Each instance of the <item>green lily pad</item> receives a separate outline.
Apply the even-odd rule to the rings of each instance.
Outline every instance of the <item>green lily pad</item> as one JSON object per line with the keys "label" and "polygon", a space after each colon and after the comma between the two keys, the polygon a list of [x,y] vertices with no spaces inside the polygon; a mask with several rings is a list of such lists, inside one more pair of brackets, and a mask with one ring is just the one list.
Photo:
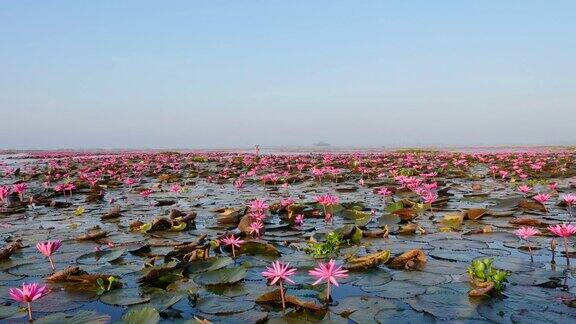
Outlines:
{"label": "green lily pad", "polygon": [[218,256],[212,257],[205,260],[194,261],[188,263],[184,266],[184,270],[183,272],[185,275],[193,273],[198,273],[217,270],[225,267],[233,263],[235,261],[231,258],[226,256]]}
{"label": "green lily pad", "polygon": [[377,295],[381,297],[392,299],[408,298],[420,295],[426,293],[426,288],[423,286],[403,281],[392,281],[379,287],[382,289],[377,291]]}
{"label": "green lily pad", "polygon": [[143,294],[139,288],[128,288],[124,289],[116,289],[105,293],[100,297],[100,301],[106,304],[118,306],[126,306],[144,303],[149,301],[151,299],[143,295]]}
{"label": "green lily pad", "polygon": [[81,310],[74,314],[58,313],[53,314],[34,320],[34,323],[47,324],[89,324],[103,324],[110,323],[111,319],[110,315],[101,314],[91,311]]}
{"label": "green lily pad", "polygon": [[[44,262],[39,262],[33,263],[28,263],[15,266],[7,270],[7,272],[13,275],[22,276],[28,276],[32,277],[45,276],[51,274],[53,272],[48,261]],[[59,264],[55,264],[56,268],[59,269],[66,267],[66,264],[57,263]]]}
{"label": "green lily pad", "polygon": [[263,241],[248,241],[241,245],[238,251],[239,254],[256,255],[279,256],[280,254],[276,248],[271,244],[267,243]]}
{"label": "green lily pad", "polygon": [[219,297],[213,297],[203,298],[197,305],[198,309],[202,312],[208,314],[224,314],[237,313],[249,310],[255,306],[254,302],[242,300],[238,300],[230,298],[217,296]]}
{"label": "green lily pad", "polygon": [[122,322],[126,324],[155,324],[160,321],[160,317],[159,312],[155,309],[151,307],[142,307],[144,308],[129,310],[122,318]]}
{"label": "green lily pad", "polygon": [[17,306],[13,305],[10,306],[0,305],[0,319],[8,318],[14,315],[19,312],[19,308]]}
{"label": "green lily pad", "polygon": [[113,261],[121,257],[126,250],[124,249],[109,249],[111,250],[96,251],[84,254],[80,256],[77,260],[78,263],[83,264],[103,264],[108,262]]}
{"label": "green lily pad", "polygon": [[244,279],[246,275],[247,269],[241,266],[239,267],[221,269],[200,274],[195,276],[194,281],[199,284],[205,285],[209,285],[232,284],[238,282]]}

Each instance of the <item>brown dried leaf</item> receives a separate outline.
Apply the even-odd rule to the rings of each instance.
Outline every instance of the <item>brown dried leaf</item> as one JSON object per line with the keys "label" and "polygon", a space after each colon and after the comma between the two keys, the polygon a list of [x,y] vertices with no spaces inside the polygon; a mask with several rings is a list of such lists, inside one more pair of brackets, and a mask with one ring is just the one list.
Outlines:
{"label": "brown dried leaf", "polygon": [[388,265],[389,267],[399,269],[413,270],[420,269],[424,266],[427,261],[426,256],[422,250],[417,249],[413,249],[403,253],[401,255],[397,256],[390,261]]}
{"label": "brown dried leaf", "polygon": [[10,243],[3,247],[0,251],[0,260],[5,260],[9,258],[10,258],[11,254],[17,250],[22,248],[23,246],[20,239],[19,241],[19,239],[15,241]]}
{"label": "brown dried leaf", "polygon": [[473,208],[465,211],[465,217],[466,219],[475,220],[480,218],[488,213],[486,209],[482,208]]}
{"label": "brown dried leaf", "polygon": [[346,269],[351,270],[361,270],[370,268],[378,266],[379,264],[386,263],[390,256],[390,250],[385,250],[383,251],[378,251],[364,256],[352,258],[348,260],[348,262],[345,266]]}

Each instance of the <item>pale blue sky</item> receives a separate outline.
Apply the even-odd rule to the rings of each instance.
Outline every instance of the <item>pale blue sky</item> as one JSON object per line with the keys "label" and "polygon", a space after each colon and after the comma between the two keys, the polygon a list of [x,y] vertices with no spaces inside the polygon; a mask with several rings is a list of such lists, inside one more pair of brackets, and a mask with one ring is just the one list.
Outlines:
{"label": "pale blue sky", "polygon": [[254,145],[308,145],[321,140],[337,145],[459,145],[531,143],[576,143],[576,1],[285,1],[215,1],[154,1],[90,0],[50,1],[0,0],[0,148],[180,147],[238,147]]}

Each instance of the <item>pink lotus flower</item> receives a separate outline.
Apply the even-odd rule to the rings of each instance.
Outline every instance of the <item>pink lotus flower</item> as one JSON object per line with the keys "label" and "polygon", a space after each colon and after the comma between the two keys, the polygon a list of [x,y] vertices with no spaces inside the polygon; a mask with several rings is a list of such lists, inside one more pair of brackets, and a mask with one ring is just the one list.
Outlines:
{"label": "pink lotus flower", "polygon": [[562,197],[563,201],[566,203],[568,212],[569,212],[571,218],[573,216],[572,213],[572,204],[573,206],[575,202],[576,204],[576,194],[571,193],[563,196]]}
{"label": "pink lotus flower", "polygon": [[243,244],[245,241],[235,237],[234,234],[223,239],[222,240],[223,243],[228,246],[231,246],[233,254],[233,258],[235,258],[235,247],[236,247],[240,248],[241,244]]}
{"label": "pink lotus flower", "polygon": [[339,201],[338,197],[328,194],[324,194],[326,195],[323,195],[316,197],[316,202],[324,206],[331,206],[337,204]]}
{"label": "pink lotus flower", "polygon": [[51,257],[54,252],[55,252],[61,247],[62,243],[60,240],[54,240],[56,241],[38,242],[36,246],[39,251],[45,256],[49,259],[52,270],[55,271],[55,267],[53,261]]}
{"label": "pink lotus flower", "polygon": [[426,191],[432,191],[437,189],[438,185],[435,181],[434,183],[424,183],[423,186]]}
{"label": "pink lotus flower", "polygon": [[283,309],[285,309],[285,294],[283,285],[284,281],[291,283],[295,283],[288,277],[295,274],[296,269],[289,267],[289,264],[284,264],[279,261],[273,262],[271,267],[266,267],[265,271],[262,272],[262,275],[268,280],[270,285],[279,284],[282,304]]}
{"label": "pink lotus flower", "polygon": [[378,189],[377,194],[383,196],[385,198],[391,195],[392,195],[392,191],[386,187],[381,187],[383,188]]}
{"label": "pink lotus flower", "polygon": [[560,237],[566,238],[576,234],[576,226],[569,224],[558,224],[560,225],[550,226],[547,228],[554,234]]}
{"label": "pink lotus flower", "polygon": [[291,205],[294,204],[295,201],[293,199],[289,198],[285,199],[282,199],[280,203],[283,208],[286,208]]}
{"label": "pink lotus flower", "polygon": [[234,182],[234,187],[238,190],[242,188],[244,184],[245,180],[244,177],[238,177]]}
{"label": "pink lotus flower", "polygon": [[548,186],[550,190],[555,191],[557,189],[558,183],[554,182],[550,183],[549,182]]}
{"label": "pink lotus flower", "polygon": [[36,283],[29,284],[23,283],[22,285],[22,289],[16,288],[10,288],[9,293],[10,297],[15,301],[23,303],[27,303],[29,321],[31,322],[33,320],[32,315],[32,311],[31,302],[35,301],[41,298],[49,293],[46,285],[40,285]]}
{"label": "pink lotus flower", "polygon": [[252,222],[248,228],[250,234],[256,237],[256,238],[260,237],[260,233],[261,231],[264,227],[263,223],[260,221],[254,221],[256,222]]}
{"label": "pink lotus flower", "polygon": [[295,220],[295,224],[299,226],[302,226],[304,223],[304,215],[302,214],[298,214],[297,216],[296,214]]}
{"label": "pink lotus flower", "polygon": [[18,195],[20,199],[20,201],[24,201],[24,194],[28,188],[27,184],[25,183],[21,183],[13,185],[13,188],[12,188],[14,192],[18,193]]}
{"label": "pink lotus flower", "polygon": [[154,191],[150,189],[146,189],[139,192],[140,197],[141,196],[145,198],[151,195]]}
{"label": "pink lotus flower", "polygon": [[0,186],[0,201],[2,202],[6,202],[6,200],[10,193],[10,188],[6,186]]}
{"label": "pink lotus flower", "polygon": [[254,221],[258,221],[262,222],[266,217],[267,215],[261,212],[250,212],[249,214],[250,218]]}
{"label": "pink lotus flower", "polygon": [[533,199],[543,205],[545,210],[546,210],[545,202],[548,200],[549,200],[550,196],[549,194],[538,194],[533,197]]}
{"label": "pink lotus flower", "polygon": [[575,202],[576,204],[576,194],[570,193],[571,194],[563,195],[562,198],[563,200],[568,206],[572,206]]}
{"label": "pink lotus flower", "polygon": [[254,212],[264,212],[268,210],[269,206],[268,204],[263,201],[263,200],[256,199],[252,201],[251,201],[249,205],[250,210]]}
{"label": "pink lotus flower", "polygon": [[344,278],[348,277],[348,270],[344,270],[341,266],[336,266],[335,260],[330,259],[328,263],[324,263],[320,262],[317,267],[309,271],[309,275],[310,275],[318,279],[311,285],[316,285],[323,281],[327,282],[327,288],[326,301],[329,302],[330,298],[330,284],[333,284],[338,287],[339,285],[337,281],[338,278]]}
{"label": "pink lotus flower", "polygon": [[[325,216],[325,221],[327,222],[331,221],[332,217],[332,213],[331,206],[332,206],[338,203],[339,201],[338,197],[328,194],[327,194],[316,197],[316,202],[322,205],[324,214]],[[327,207],[330,207],[329,210],[327,210]]]}
{"label": "pink lotus flower", "polygon": [[567,264],[568,268],[570,265],[569,259],[568,244],[568,237],[572,236],[572,235],[576,234],[576,226],[569,224],[558,224],[560,225],[550,226],[549,225],[548,230],[554,234],[564,239],[564,244],[566,256]]}
{"label": "pink lotus flower", "polygon": [[170,192],[176,193],[180,192],[182,188],[181,187],[179,184],[174,184],[170,186]]}
{"label": "pink lotus flower", "polygon": [[541,232],[533,227],[521,227],[514,232],[516,235],[524,240],[528,240],[531,237],[540,233]]}
{"label": "pink lotus flower", "polygon": [[438,198],[438,195],[434,192],[426,192],[421,196],[425,203],[432,205]]}
{"label": "pink lotus flower", "polygon": [[527,196],[525,195],[533,189],[530,186],[526,185],[521,185],[517,188],[524,196],[525,197]]}
{"label": "pink lotus flower", "polygon": [[[540,231],[533,227],[521,227],[514,232],[517,236],[526,241],[531,237],[535,235],[540,234]],[[528,244],[529,254],[530,252],[531,261],[533,261],[533,257],[531,248],[530,244]]]}

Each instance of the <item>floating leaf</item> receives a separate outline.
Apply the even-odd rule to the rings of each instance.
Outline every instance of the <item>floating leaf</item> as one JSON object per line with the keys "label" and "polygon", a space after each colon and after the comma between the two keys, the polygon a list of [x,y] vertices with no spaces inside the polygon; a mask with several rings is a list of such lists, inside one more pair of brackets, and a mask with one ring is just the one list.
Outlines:
{"label": "floating leaf", "polygon": [[46,316],[39,319],[34,320],[34,323],[39,324],[103,324],[110,323],[111,319],[110,315],[103,314],[99,314],[93,311],[81,310],[74,314],[57,313]]}
{"label": "floating leaf", "polygon": [[160,316],[157,310],[151,307],[142,307],[144,308],[135,309],[128,311],[122,318],[123,323],[128,324],[157,324],[160,320]]}
{"label": "floating leaf", "polygon": [[198,273],[217,270],[225,267],[235,262],[232,258],[225,256],[215,256],[217,257],[212,257],[205,260],[192,261],[184,265],[184,274],[186,275],[192,273]]}
{"label": "floating leaf", "polygon": [[242,266],[238,267],[221,269],[204,273],[197,275],[193,280],[199,284],[209,285],[232,284],[244,279],[247,270],[245,267]]}
{"label": "floating leaf", "polygon": [[10,306],[0,305],[0,319],[4,319],[12,316],[19,312],[19,308],[17,306],[13,305]]}
{"label": "floating leaf", "polygon": [[80,206],[80,207],[77,208],[74,212],[74,213],[76,216],[80,216],[85,212],[85,208]]}
{"label": "floating leaf", "polygon": [[464,214],[462,213],[450,213],[445,215],[441,221],[442,225],[454,230],[458,230],[462,226],[464,218]]}
{"label": "floating leaf", "polygon": [[427,261],[426,256],[422,250],[413,249],[393,258],[388,265],[388,266],[392,268],[407,269],[420,269],[424,266]]}
{"label": "floating leaf", "polygon": [[172,226],[171,231],[180,231],[184,230],[187,226],[187,223],[183,222],[175,226]]}
{"label": "floating leaf", "polygon": [[387,262],[390,256],[390,251],[386,250],[384,251],[380,251],[369,254],[364,256],[351,258],[346,265],[345,268],[351,270],[355,270],[366,269],[378,266],[379,264]]}
{"label": "floating leaf", "polygon": [[241,300],[236,300],[231,298],[223,297],[217,296],[219,297],[210,297],[201,299],[197,306],[200,311],[207,314],[225,314],[236,313],[246,311],[254,307],[254,302]]}
{"label": "floating leaf", "polygon": [[81,264],[103,264],[117,259],[121,257],[126,250],[124,249],[109,249],[109,250],[89,252],[78,257],[77,262]]}
{"label": "floating leaf", "polygon": [[280,254],[276,248],[271,244],[267,243],[263,241],[247,241],[242,244],[238,251],[239,254],[256,255],[279,256]]}
{"label": "floating leaf", "polygon": [[100,301],[107,304],[111,305],[120,306],[125,306],[139,304],[147,302],[151,299],[143,295],[143,294],[139,288],[126,288],[124,289],[117,289],[107,292],[100,297]]}
{"label": "floating leaf", "polygon": [[150,223],[146,223],[142,225],[138,228],[138,231],[141,233],[146,233],[150,230],[152,229],[152,224]]}
{"label": "floating leaf", "polygon": [[487,209],[483,208],[473,208],[465,211],[465,218],[467,219],[474,220],[478,219],[483,216],[487,214]]}

